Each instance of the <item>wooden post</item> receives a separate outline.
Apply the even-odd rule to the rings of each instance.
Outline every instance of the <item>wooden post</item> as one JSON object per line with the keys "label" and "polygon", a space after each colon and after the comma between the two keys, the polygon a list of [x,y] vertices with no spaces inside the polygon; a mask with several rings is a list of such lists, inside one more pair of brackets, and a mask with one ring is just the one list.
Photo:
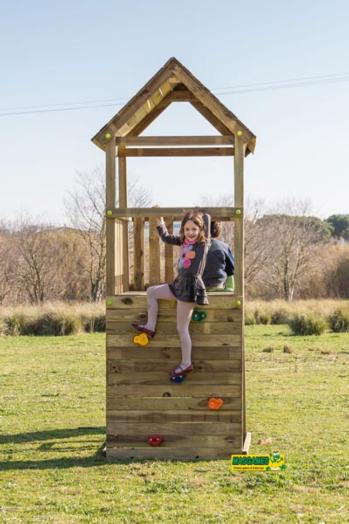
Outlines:
{"label": "wooden post", "polygon": [[114,218],[108,216],[108,210],[111,211],[115,206],[115,193],[116,189],[115,182],[115,138],[112,137],[106,149],[106,209],[107,213],[106,224],[106,296],[115,295],[115,253],[116,249],[115,236],[115,227]]}
{"label": "wooden post", "polygon": [[134,291],[140,291],[144,289],[144,223],[143,218],[137,217],[134,220],[134,279]]}
{"label": "wooden post", "polygon": [[155,217],[151,217],[149,220],[149,285],[155,285],[160,283],[160,239],[156,227],[157,222]]}
{"label": "wooden post", "polygon": [[[118,149],[118,164],[119,186],[119,207],[123,208],[127,208],[127,180],[126,161],[126,157],[123,155],[124,151],[124,146],[120,146]],[[129,290],[129,267],[128,244],[128,222],[123,222],[122,229],[123,227],[123,238],[122,242],[123,254],[123,291],[125,292]]]}
{"label": "wooden post", "polygon": [[[245,366],[244,343],[244,225],[243,221],[244,199],[244,158],[246,145],[244,143],[242,137],[235,135],[235,142],[234,169],[234,206],[236,209],[235,213],[238,218],[234,221],[234,250],[236,271],[235,282],[235,291],[237,296],[241,298],[242,306],[242,333],[241,350],[242,372],[241,392],[242,406],[242,438],[243,436],[242,446],[243,446],[246,434],[246,407],[245,384]],[[241,211],[237,215],[237,210]]]}
{"label": "wooden post", "polygon": [[[173,280],[173,246],[166,244],[165,245],[165,281],[170,284]],[[165,217],[165,223],[168,231],[171,235],[173,232],[173,217],[167,217],[166,219]]]}

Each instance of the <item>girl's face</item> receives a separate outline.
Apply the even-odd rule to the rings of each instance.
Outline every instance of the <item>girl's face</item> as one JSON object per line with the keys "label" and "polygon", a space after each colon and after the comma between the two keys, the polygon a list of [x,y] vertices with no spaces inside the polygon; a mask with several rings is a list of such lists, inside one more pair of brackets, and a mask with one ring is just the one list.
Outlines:
{"label": "girl's face", "polygon": [[200,231],[200,230],[199,226],[194,223],[193,221],[189,220],[185,223],[183,230],[185,239],[189,240],[190,241],[194,241],[198,238]]}

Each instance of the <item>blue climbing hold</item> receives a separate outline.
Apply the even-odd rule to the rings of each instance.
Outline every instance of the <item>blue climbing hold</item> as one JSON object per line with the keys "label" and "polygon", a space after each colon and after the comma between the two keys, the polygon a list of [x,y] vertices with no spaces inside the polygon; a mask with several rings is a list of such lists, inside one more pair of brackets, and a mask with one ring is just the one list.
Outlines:
{"label": "blue climbing hold", "polygon": [[185,380],[186,376],[186,374],[182,374],[184,375],[176,375],[178,376],[173,375],[170,377],[170,381],[174,383],[180,384],[181,383]]}

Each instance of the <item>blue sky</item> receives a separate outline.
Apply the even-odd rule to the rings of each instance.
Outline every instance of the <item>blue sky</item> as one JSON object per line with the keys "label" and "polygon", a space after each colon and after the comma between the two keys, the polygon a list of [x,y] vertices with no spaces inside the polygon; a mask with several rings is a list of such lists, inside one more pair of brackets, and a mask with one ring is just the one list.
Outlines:
{"label": "blue sky", "polygon": [[[35,0],[23,0],[15,3],[3,2],[0,8],[0,146],[0,219],[12,219],[24,212],[57,223],[65,223],[63,197],[76,186],[76,171],[89,173],[104,162],[104,154],[89,140],[119,109],[171,56],[175,56],[213,92],[238,85],[314,77],[314,84],[284,89],[257,90],[217,96],[257,135],[256,153],[246,159],[246,191],[252,198],[263,199],[267,205],[288,197],[312,200],[314,214],[323,217],[336,213],[349,213],[347,142],[349,133],[349,49],[348,36],[349,4],[345,0],[293,2],[271,0],[250,2],[191,0],[174,2],[155,0],[122,2],[109,0],[99,3],[86,0],[51,2]],[[210,158],[206,159],[130,159],[128,172],[150,190],[155,203],[178,206],[200,203],[206,195],[215,199],[230,192],[232,187],[231,160]],[[147,130],[147,134],[210,134],[210,126],[186,104],[173,105]],[[51,108],[62,109],[73,103],[107,101],[112,105],[107,107],[10,115],[4,113]],[[327,83],[317,81],[316,76],[344,74],[344,80]]]}

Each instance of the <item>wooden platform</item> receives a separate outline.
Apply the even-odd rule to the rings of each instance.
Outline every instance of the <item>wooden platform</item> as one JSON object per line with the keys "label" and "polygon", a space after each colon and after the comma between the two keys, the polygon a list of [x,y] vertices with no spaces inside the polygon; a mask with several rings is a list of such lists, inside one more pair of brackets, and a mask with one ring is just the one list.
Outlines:
{"label": "wooden platform", "polygon": [[[146,314],[146,292],[129,292],[107,298],[107,459],[157,458],[166,459],[209,459],[228,458],[233,453],[247,452],[243,425],[244,408],[242,351],[243,345],[243,333],[241,299],[230,293],[213,293],[209,295],[210,305],[197,308],[207,313],[207,319],[198,322],[192,321],[190,329],[193,343],[193,362],[195,369],[182,384],[172,384],[169,379],[169,371],[180,362],[180,341],[175,329],[176,301],[160,301],[157,333],[148,346],[140,347],[133,343],[134,330],[131,326],[132,322],[144,321]],[[224,404],[218,412],[208,409],[209,397],[223,398]],[[161,435],[164,440],[160,447],[153,447],[148,444],[149,435]]]}

